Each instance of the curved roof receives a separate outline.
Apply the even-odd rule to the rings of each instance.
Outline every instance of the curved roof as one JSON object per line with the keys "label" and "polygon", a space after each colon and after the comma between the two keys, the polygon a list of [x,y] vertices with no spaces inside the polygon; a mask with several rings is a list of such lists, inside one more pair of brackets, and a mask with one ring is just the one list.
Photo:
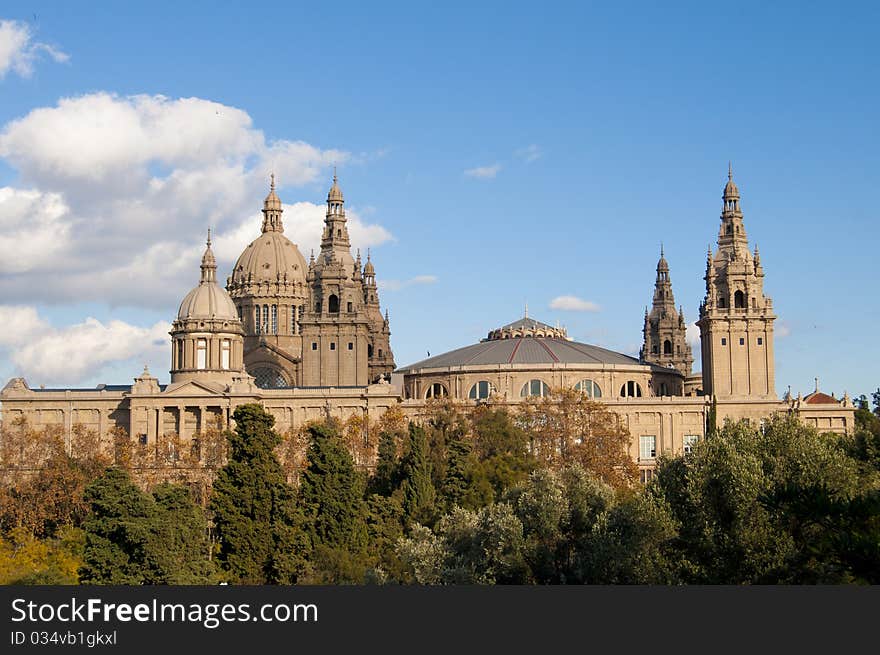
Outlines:
{"label": "curved roof", "polygon": [[178,319],[182,320],[190,318],[206,318],[238,320],[238,316],[236,308],[228,293],[212,281],[204,281],[190,291],[184,298],[180,305],[178,313]]}
{"label": "curved roof", "polygon": [[267,280],[273,281],[286,278],[289,282],[306,282],[307,263],[296,245],[278,231],[266,231],[248,245],[238,259],[233,270],[232,280],[237,283],[246,283],[251,275],[253,281]]}
{"label": "curved roof", "polygon": [[488,340],[431,357],[397,370],[396,373],[410,373],[423,368],[437,368],[492,365],[524,365],[561,364],[646,366],[656,371],[670,373],[675,371],[655,364],[651,364],[632,357],[596,346],[558,338],[524,337],[494,340]]}

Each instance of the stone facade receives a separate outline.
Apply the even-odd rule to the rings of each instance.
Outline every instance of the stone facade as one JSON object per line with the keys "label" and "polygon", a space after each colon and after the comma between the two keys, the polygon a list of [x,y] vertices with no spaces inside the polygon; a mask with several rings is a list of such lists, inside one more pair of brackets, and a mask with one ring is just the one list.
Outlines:
{"label": "stone facade", "polygon": [[26,419],[34,427],[61,425],[68,436],[77,423],[106,437],[115,430],[156,449],[171,435],[187,440],[213,426],[226,427],[237,404],[260,402],[274,415],[281,432],[327,416],[377,419],[391,407],[400,408],[407,417],[419,418],[432,398],[445,397],[464,403],[494,402],[514,408],[525,398],[545,395],[556,387],[575,388],[604,403],[620,415],[632,434],[631,453],[648,480],[658,455],[681,452],[703,437],[714,400],[718,421],[747,419],[758,425],[773,413],[791,413],[822,431],[847,432],[853,428],[854,406],[846,394],[841,400],[816,391],[805,397],[777,399],[774,378],[772,301],[763,294],[763,271],[757,249],[750,254],[737,187],[728,173],[716,253],[708,252],[705,297],[700,307],[702,373],[692,373],[693,360],[682,311],[675,308],[668,263],[661,250],[651,310],[645,313],[642,348],[639,359],[569,339],[565,330],[527,317],[491,331],[484,340],[394,371],[388,315],[381,312],[373,260],[352,257],[342,193],[335,175],[330,189],[320,254],[307,263],[295,245],[283,235],[282,206],[273,184],[264,203],[261,235],[244,250],[227,281],[227,291],[216,285],[216,266],[210,240],[202,260],[200,282],[183,300],[172,328],[171,383],[163,386],[146,370],[129,385],[101,385],[95,389],[31,389],[22,378],[13,378],[0,393],[4,424]]}

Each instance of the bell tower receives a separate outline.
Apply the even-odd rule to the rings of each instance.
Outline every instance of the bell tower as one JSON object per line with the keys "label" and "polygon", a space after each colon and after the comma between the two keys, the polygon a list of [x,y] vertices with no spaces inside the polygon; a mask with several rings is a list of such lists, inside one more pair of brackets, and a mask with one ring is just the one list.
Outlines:
{"label": "bell tower", "polygon": [[776,317],[773,313],[772,300],[763,294],[764,273],[756,245],[753,255],[749,250],[738,189],[732,178],[732,171],[729,167],[727,184],[724,189],[721,222],[715,254],[709,248],[705,277],[706,295],[701,305],[698,324],[701,334],[703,389],[706,395],[718,397],[747,397],[776,400],[773,340],[773,323]]}
{"label": "bell tower", "polygon": [[681,308],[676,310],[668,264],[661,245],[660,259],[657,264],[655,286],[651,310],[645,312],[644,339],[641,355],[642,360],[677,369],[685,378],[691,375],[693,360],[692,350],[687,341],[685,320]]}

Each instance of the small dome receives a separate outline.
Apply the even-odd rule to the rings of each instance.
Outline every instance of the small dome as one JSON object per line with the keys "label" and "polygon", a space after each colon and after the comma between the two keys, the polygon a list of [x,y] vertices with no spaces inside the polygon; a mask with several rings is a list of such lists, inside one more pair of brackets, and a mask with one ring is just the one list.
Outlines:
{"label": "small dome", "polygon": [[274,182],[269,193],[264,201],[264,210],[282,211],[282,204],[279,198],[275,192]]}
{"label": "small dome", "polygon": [[228,293],[214,282],[203,282],[189,292],[184,298],[180,305],[177,318],[182,320],[195,318],[200,319],[218,319],[239,320],[236,308]]}
{"label": "small dome", "polygon": [[335,201],[339,202],[343,202],[344,200],[342,192],[338,184],[338,180],[336,175],[334,171],[333,183],[329,191],[328,196],[328,202]]}
{"label": "small dome", "polygon": [[728,180],[725,186],[723,194],[724,198],[739,197],[739,192],[737,187],[735,183],[732,178],[732,167],[729,163]]}
{"label": "small dome", "polygon": [[364,276],[375,276],[375,270],[374,266],[369,257],[368,258],[367,262],[364,268]]}
{"label": "small dome", "polygon": [[249,277],[256,282],[262,280],[276,281],[286,275],[288,282],[305,282],[307,267],[306,262],[296,245],[279,232],[267,231],[248,245],[237,260],[232,275],[233,281],[237,283],[247,282]]}

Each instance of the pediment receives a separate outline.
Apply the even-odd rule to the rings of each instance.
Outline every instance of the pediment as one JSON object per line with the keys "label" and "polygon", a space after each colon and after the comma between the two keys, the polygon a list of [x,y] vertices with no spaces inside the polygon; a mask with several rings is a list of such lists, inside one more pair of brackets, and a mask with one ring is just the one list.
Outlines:
{"label": "pediment", "polygon": [[207,397],[221,395],[225,394],[227,385],[219,383],[215,383],[193,380],[188,380],[175,383],[170,383],[161,394],[166,396],[170,395],[179,396],[205,396]]}

